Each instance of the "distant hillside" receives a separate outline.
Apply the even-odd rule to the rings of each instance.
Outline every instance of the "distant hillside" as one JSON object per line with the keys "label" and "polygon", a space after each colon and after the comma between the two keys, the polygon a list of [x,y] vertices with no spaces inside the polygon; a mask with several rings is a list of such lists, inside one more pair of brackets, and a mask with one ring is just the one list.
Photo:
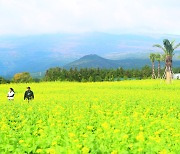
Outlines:
{"label": "distant hillside", "polygon": [[[151,63],[149,59],[130,59],[114,60],[106,59],[99,56],[95,54],[89,54],[91,55],[87,55],[79,59],[64,66],[65,69],[76,68],[80,69],[81,68],[105,68],[109,69],[110,68],[117,68],[121,67],[125,69],[137,68],[141,68],[146,65],[151,65]],[[180,61],[175,60],[174,62],[173,60],[173,67],[180,67]],[[165,64],[161,62],[161,66],[163,67],[164,65]],[[157,61],[155,64],[157,65]]]}
{"label": "distant hillside", "polygon": [[118,63],[117,64],[115,60],[112,60],[106,59],[94,54],[91,55],[87,55],[79,59],[64,66],[64,68],[68,69],[77,67],[78,68],[117,68],[119,66]]}
{"label": "distant hillside", "polygon": [[116,60],[112,60],[103,58],[95,54],[90,54],[92,55],[87,55],[79,59],[64,66],[65,69],[76,68],[80,69],[81,68],[108,68],[106,69],[112,68],[116,68],[120,67],[127,68],[140,68],[144,66],[145,65],[150,65],[150,61],[147,59],[132,59]]}
{"label": "distant hillside", "polygon": [[[92,67],[115,68],[121,66],[125,68],[141,67],[145,64],[149,64],[150,63],[148,59],[149,53],[154,52],[158,52],[162,53],[163,52],[159,49],[152,47],[152,45],[157,43],[162,44],[162,40],[166,38],[170,40],[176,40],[176,44],[180,42],[180,36],[168,35],[152,35],[118,34],[114,34],[100,33],[97,32],[93,33],[69,34],[51,34],[41,35],[19,36],[0,36],[0,76],[8,77],[12,77],[15,73],[20,72],[26,71],[31,73],[36,72],[42,72],[46,71],[49,67],[61,67],[69,63],[78,59],[85,55],[94,54],[100,55],[105,58],[98,57],[94,57],[95,63],[92,57],[90,59],[85,59],[82,64],[75,64],[79,67]],[[180,52],[176,51],[174,59],[179,56]],[[119,61],[113,61],[115,60],[121,60]]]}

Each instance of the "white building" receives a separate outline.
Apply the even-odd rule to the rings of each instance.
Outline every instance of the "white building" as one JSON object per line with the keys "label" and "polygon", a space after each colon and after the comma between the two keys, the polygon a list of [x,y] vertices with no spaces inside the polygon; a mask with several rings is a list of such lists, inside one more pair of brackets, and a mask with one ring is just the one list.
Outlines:
{"label": "white building", "polygon": [[180,79],[180,73],[176,73],[178,74],[173,74],[173,79]]}

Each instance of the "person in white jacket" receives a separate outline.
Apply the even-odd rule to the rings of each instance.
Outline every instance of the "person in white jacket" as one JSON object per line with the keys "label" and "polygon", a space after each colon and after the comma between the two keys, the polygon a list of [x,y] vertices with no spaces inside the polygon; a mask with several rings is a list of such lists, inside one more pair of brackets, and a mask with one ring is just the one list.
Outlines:
{"label": "person in white jacket", "polygon": [[10,88],[7,96],[8,100],[14,100],[14,97],[15,93],[13,88]]}

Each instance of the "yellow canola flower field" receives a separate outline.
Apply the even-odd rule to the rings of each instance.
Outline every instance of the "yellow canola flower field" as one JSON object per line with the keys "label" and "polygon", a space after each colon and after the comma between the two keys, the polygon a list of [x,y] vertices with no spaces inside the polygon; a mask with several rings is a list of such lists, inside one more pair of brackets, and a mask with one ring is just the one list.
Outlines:
{"label": "yellow canola flower field", "polygon": [[[109,153],[116,154],[121,153],[125,154],[132,153],[147,153],[151,154],[155,153],[164,154],[169,153],[176,154],[180,154],[180,81],[174,81],[172,85],[167,85],[159,80],[147,80],[137,81],[132,81],[109,82],[93,83],[57,82],[50,82],[23,84],[8,84],[0,85],[0,153],[72,153],[86,154],[89,153]],[[27,86],[31,87],[35,95],[35,100],[30,102],[24,101],[23,96]],[[9,87],[14,87],[15,93],[15,101],[8,101],[6,97]]]}

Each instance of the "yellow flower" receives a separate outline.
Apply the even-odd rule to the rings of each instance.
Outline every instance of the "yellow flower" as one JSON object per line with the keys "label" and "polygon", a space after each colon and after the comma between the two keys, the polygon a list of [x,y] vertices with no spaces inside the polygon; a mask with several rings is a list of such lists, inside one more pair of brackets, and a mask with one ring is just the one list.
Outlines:
{"label": "yellow flower", "polygon": [[104,129],[108,129],[109,128],[109,124],[106,122],[105,122],[101,125]]}
{"label": "yellow flower", "polygon": [[138,152],[142,152],[143,150],[144,149],[140,148],[139,147]]}
{"label": "yellow flower", "polygon": [[133,115],[133,117],[136,117],[134,118],[138,117],[138,112],[134,112]]}
{"label": "yellow flower", "polygon": [[160,154],[167,154],[167,153],[166,149],[162,149],[164,150],[160,151]]}
{"label": "yellow flower", "polygon": [[116,150],[114,150],[110,153],[113,154],[118,154],[118,151]]}
{"label": "yellow flower", "polygon": [[52,146],[57,145],[57,141],[53,141],[52,144]]}
{"label": "yellow flower", "polygon": [[87,130],[93,130],[93,126],[87,126]]}
{"label": "yellow flower", "polygon": [[112,125],[116,124],[116,121],[115,120],[111,120],[110,122]]}
{"label": "yellow flower", "polygon": [[35,122],[41,124],[42,122],[42,120],[37,120],[39,121]]}
{"label": "yellow flower", "polygon": [[115,133],[119,133],[121,131],[119,129],[115,129],[114,132]]}
{"label": "yellow flower", "polygon": [[89,148],[85,147],[82,148],[82,153],[85,154],[89,153]]}
{"label": "yellow flower", "polygon": [[159,136],[157,136],[153,139],[158,143],[160,143],[161,139]]}
{"label": "yellow flower", "polygon": [[81,135],[82,137],[87,138],[89,136],[86,134]]}
{"label": "yellow flower", "polygon": [[77,139],[73,141],[76,142],[76,143],[80,141]]}
{"label": "yellow flower", "polygon": [[24,142],[24,140],[19,140],[19,142],[20,144]]}
{"label": "yellow flower", "polygon": [[142,141],[143,143],[144,139],[144,135],[143,132],[140,132],[136,137],[136,138],[138,141]]}
{"label": "yellow flower", "polygon": [[129,144],[129,148],[132,149],[133,148],[133,144]]}
{"label": "yellow flower", "polygon": [[39,132],[41,134],[45,131],[42,129],[40,129]]}
{"label": "yellow flower", "polygon": [[48,150],[47,148],[47,153],[52,154],[56,154],[56,153],[55,149],[49,148]]}
{"label": "yellow flower", "polygon": [[38,149],[37,148],[36,153],[42,153],[43,150],[42,149]]}
{"label": "yellow flower", "polygon": [[69,135],[68,133],[69,137],[73,138],[74,136],[75,138],[75,134],[73,133],[69,133]]}
{"label": "yellow flower", "polygon": [[33,110],[32,107],[30,107],[26,110],[29,111],[31,112]]}
{"label": "yellow flower", "polygon": [[124,134],[122,138],[126,140],[127,140],[129,136],[126,134],[125,135]]}
{"label": "yellow flower", "polygon": [[77,144],[76,147],[80,149],[81,147],[82,149],[82,144]]}
{"label": "yellow flower", "polygon": [[141,131],[144,130],[144,129],[141,125],[140,128]]}

